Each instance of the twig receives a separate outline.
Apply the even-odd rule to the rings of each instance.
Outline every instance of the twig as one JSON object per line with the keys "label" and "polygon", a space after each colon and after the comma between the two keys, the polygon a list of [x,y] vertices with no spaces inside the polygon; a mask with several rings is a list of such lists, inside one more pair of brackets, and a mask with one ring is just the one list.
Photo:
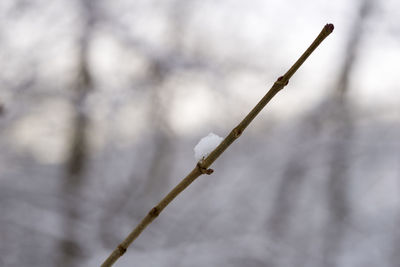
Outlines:
{"label": "twig", "polygon": [[174,188],[155,206],[151,209],[148,213],[126,238],[109,256],[100,267],[106,267],[110,266],[121,256],[125,253],[128,247],[141,233],[162,211],[170,202],[186,188],[197,178],[204,173],[209,175],[214,171],[208,167],[242,134],[245,129],[258,114],[275,95],[288,84],[289,80],[292,76],[324,39],[334,30],[334,24],[326,24],[314,41],[309,47],[294,64],[283,76],[279,77],[268,92],[250,112],[230,133],[204,160],[200,161],[190,173]]}

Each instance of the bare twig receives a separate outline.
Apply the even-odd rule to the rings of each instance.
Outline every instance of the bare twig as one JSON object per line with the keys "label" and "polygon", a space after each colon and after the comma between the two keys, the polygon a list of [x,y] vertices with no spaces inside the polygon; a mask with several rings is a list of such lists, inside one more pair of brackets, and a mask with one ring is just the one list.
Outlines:
{"label": "bare twig", "polygon": [[289,80],[292,76],[305,61],[308,57],[319,45],[333,30],[334,28],[333,24],[327,24],[309,47],[294,64],[283,76],[279,77],[268,92],[250,112],[229,134],[204,160],[200,161],[190,173],[174,188],[155,206],[151,209],[148,213],[126,238],[108,257],[101,266],[104,267],[110,266],[121,256],[125,253],[128,247],[141,233],[162,211],[168,204],[197,178],[203,174],[210,174],[214,171],[208,167],[242,134],[245,129],[251,122],[275,95],[288,84]]}

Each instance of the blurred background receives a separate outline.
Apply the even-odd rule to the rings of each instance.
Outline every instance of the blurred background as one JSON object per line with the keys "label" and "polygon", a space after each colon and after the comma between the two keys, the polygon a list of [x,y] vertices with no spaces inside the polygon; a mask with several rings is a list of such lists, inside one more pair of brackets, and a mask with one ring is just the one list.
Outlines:
{"label": "blurred background", "polygon": [[335,30],[296,73],[286,88],[280,92],[252,123],[241,137],[212,166],[215,171],[211,176],[202,176],[177,198],[143,233],[115,266],[266,266],[270,267],[293,266],[400,266],[400,99],[399,95],[400,29],[400,2],[393,0],[324,1],[256,0],[249,1],[171,0],[160,1],[138,0],[93,1],[87,0],[1,0],[0,8],[0,266],[98,266],[157,202],[196,165],[193,149],[200,138],[212,132],[224,137],[250,110],[268,90],[275,80],[289,68],[314,39],[326,23],[335,23]]}

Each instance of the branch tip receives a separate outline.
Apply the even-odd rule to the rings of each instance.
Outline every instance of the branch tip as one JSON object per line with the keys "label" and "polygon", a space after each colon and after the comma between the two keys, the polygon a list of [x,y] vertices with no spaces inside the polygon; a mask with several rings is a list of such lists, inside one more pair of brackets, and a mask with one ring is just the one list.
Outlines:
{"label": "branch tip", "polygon": [[329,33],[333,32],[334,28],[334,25],[330,23],[325,25],[325,30]]}

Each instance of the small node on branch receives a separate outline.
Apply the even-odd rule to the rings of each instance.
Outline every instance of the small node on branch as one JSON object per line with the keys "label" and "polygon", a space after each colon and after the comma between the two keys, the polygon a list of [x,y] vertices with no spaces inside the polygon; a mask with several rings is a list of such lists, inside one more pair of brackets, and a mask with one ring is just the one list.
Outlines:
{"label": "small node on branch", "polygon": [[207,169],[205,173],[205,174],[210,175],[215,171],[212,169]]}
{"label": "small node on branch", "polygon": [[155,207],[154,207],[150,210],[149,215],[153,217],[157,217],[160,213],[160,212],[159,208]]}
{"label": "small node on branch", "polygon": [[239,135],[241,135],[243,131],[241,129],[235,128],[234,131],[234,137],[237,138],[241,136]]}
{"label": "small node on branch", "polygon": [[286,86],[287,85],[289,81],[288,80],[284,81],[283,80],[284,76],[280,76],[277,80],[277,82],[283,85],[284,86]]}
{"label": "small node on branch", "polygon": [[119,252],[121,256],[125,253],[127,249],[125,248],[120,244],[121,245],[117,245],[119,246],[117,247]]}
{"label": "small node on branch", "polygon": [[197,168],[198,168],[201,174],[205,174],[209,175],[213,173],[214,171],[214,170],[209,168],[209,169],[206,168],[202,166],[200,162],[197,163]]}

